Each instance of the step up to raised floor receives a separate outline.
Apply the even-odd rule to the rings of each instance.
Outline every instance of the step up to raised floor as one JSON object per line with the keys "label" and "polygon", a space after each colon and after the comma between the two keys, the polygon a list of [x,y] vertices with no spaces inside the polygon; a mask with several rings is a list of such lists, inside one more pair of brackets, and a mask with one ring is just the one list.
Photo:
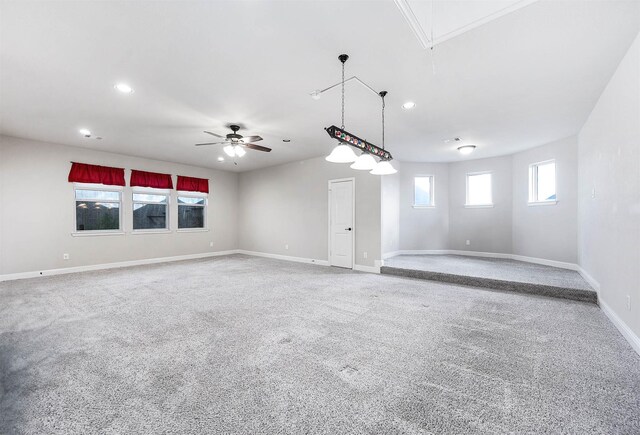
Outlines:
{"label": "step up to raised floor", "polygon": [[381,267],[381,274],[398,276],[492,289],[597,303],[597,294],[589,285],[576,271],[512,260],[452,255],[401,255],[385,261],[385,266]]}

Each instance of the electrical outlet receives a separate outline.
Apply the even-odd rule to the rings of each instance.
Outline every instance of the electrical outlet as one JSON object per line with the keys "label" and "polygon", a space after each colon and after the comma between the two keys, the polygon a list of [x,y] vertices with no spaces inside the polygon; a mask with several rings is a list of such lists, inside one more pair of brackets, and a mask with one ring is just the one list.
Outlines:
{"label": "electrical outlet", "polygon": [[209,242],[209,246],[212,247],[214,246],[214,244],[211,240],[211,242]]}
{"label": "electrical outlet", "polygon": [[363,258],[366,259],[367,259],[368,255],[369,254],[365,251],[364,253],[363,251]]}
{"label": "electrical outlet", "polygon": [[288,250],[289,249],[289,245],[287,244],[285,244],[285,250]]}
{"label": "electrical outlet", "polygon": [[69,254],[68,253],[64,253],[63,256],[63,260],[69,260],[70,258]]}
{"label": "electrical outlet", "polygon": [[627,295],[626,300],[626,306],[627,310],[631,311],[631,300],[630,295]]}
{"label": "electrical outlet", "polygon": [[469,246],[470,246],[471,243],[470,240],[466,240],[466,245]]}

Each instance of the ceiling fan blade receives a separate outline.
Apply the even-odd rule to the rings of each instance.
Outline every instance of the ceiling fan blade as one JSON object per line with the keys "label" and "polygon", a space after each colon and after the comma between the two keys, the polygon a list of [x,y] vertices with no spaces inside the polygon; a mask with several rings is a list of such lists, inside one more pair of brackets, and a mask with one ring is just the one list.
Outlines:
{"label": "ceiling fan blade", "polygon": [[225,138],[225,136],[222,136],[212,132],[208,131],[205,131],[203,132],[219,138]]}
{"label": "ceiling fan blade", "polygon": [[241,139],[244,143],[255,142],[263,140],[263,138],[259,136],[246,136]]}
{"label": "ceiling fan blade", "polygon": [[203,143],[195,144],[195,146],[200,146],[213,145],[227,143],[225,142],[215,142],[211,143]]}
{"label": "ceiling fan blade", "polygon": [[246,147],[250,149],[256,150],[258,151],[269,152],[273,149],[270,148],[254,144],[248,143],[246,144],[242,144]]}

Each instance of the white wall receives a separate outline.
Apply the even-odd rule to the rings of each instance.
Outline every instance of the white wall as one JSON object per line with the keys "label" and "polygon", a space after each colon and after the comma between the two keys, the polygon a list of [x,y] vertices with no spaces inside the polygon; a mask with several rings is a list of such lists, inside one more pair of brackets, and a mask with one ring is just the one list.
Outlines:
{"label": "white wall", "polygon": [[[578,136],[579,169],[578,262],[600,285],[600,297],[635,334],[637,339],[640,335],[640,34],[618,67]],[[627,296],[631,297],[631,309],[626,309]]]}
{"label": "white wall", "polygon": [[[237,249],[238,191],[238,176],[233,173],[126,156],[70,146],[0,136],[0,275],[81,266],[221,251]],[[170,208],[170,220],[173,231],[165,234],[132,234],[131,201],[123,200],[123,219],[125,235],[73,237],[75,208],[73,185],[67,181],[71,161],[205,178],[210,180],[208,219],[209,232],[176,233],[177,211],[175,206]],[[130,197],[132,191],[127,186],[123,195]],[[63,253],[69,253],[71,259],[63,261]],[[129,179],[129,171],[125,171],[127,183]]]}
{"label": "white wall", "polygon": [[[499,253],[512,253],[512,156],[500,157],[451,163],[449,169],[449,249]],[[466,173],[492,171],[492,193],[494,206],[487,208],[465,208],[466,196]],[[470,240],[470,245],[466,246],[466,240]]]}
{"label": "white wall", "polygon": [[[448,249],[449,243],[449,165],[445,163],[411,163],[403,162],[399,173],[400,183],[399,205],[400,219],[400,237],[399,250],[439,250]],[[435,208],[414,208],[414,178],[421,175],[434,175],[434,198]]]}
{"label": "white wall", "polygon": [[328,261],[328,180],[355,177],[355,261],[356,265],[375,266],[375,260],[381,260],[381,176],[374,176],[365,171],[351,170],[348,164],[327,163],[322,156],[312,159],[241,173],[239,177],[240,219],[239,245],[242,250]]}
{"label": "white wall", "polygon": [[[538,147],[513,155],[512,169],[513,207],[512,231],[513,237],[513,254],[577,264],[577,190],[578,174],[577,137],[574,136]],[[553,205],[528,205],[529,187],[529,164],[555,159],[556,163],[556,173],[557,203]]]}
{"label": "white wall", "polygon": [[382,254],[383,258],[387,254],[396,253],[400,248],[400,212],[399,208],[400,204],[400,187],[401,173],[405,170],[399,162],[394,162],[394,166],[399,172],[394,174],[381,177],[381,232]]}

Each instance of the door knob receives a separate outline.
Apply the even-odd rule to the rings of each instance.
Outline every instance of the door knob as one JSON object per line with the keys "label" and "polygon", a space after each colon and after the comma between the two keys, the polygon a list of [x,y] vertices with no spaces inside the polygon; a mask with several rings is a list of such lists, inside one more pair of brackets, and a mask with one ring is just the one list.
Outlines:
{"label": "door knob", "polygon": [[344,230],[348,231],[351,231],[353,229],[350,227]]}

